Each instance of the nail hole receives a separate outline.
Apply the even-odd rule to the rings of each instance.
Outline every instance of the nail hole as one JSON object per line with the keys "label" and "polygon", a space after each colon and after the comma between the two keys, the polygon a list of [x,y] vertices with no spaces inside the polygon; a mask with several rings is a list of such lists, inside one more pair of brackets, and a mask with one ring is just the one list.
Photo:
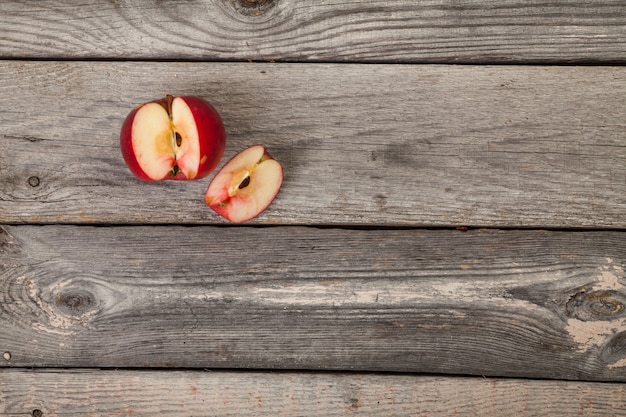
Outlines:
{"label": "nail hole", "polygon": [[32,416],[35,417],[41,417],[43,416],[43,412],[42,411],[38,409],[34,409],[32,412]]}
{"label": "nail hole", "polygon": [[31,187],[35,187],[39,186],[40,183],[40,179],[36,176],[32,176],[28,178],[28,183]]}
{"label": "nail hole", "polygon": [[8,352],[4,352],[3,357],[6,361],[9,361],[11,358],[11,353],[7,351]]}

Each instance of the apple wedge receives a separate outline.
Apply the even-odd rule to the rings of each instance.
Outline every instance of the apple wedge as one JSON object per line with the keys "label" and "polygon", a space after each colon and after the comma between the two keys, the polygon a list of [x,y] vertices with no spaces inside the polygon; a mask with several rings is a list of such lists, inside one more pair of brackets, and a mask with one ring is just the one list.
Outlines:
{"label": "apple wedge", "polygon": [[217,166],[223,154],[226,136],[223,123],[218,113],[213,106],[201,98],[189,96],[174,97],[169,95],[163,99],[142,104],[130,112],[123,123],[120,134],[121,152],[128,167],[135,176],[144,181],[173,180],[187,180],[203,178],[211,173]]}
{"label": "apple wedge", "polygon": [[266,150],[262,145],[255,145],[240,152],[224,165],[211,182],[206,192],[205,203],[221,216],[234,223],[242,223],[255,217],[265,210],[272,202],[280,189],[283,178],[283,168]]}

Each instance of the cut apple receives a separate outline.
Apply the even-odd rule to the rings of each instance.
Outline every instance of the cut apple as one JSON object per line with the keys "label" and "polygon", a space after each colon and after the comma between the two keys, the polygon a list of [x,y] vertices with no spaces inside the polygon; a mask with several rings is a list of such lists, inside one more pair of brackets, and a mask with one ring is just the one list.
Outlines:
{"label": "cut apple", "polygon": [[280,189],[283,178],[283,168],[266,150],[262,145],[256,145],[242,151],[225,164],[210,183],[205,196],[205,202],[217,213],[233,223],[239,223],[247,221],[255,217],[265,210],[272,202]]}
{"label": "cut apple", "polygon": [[165,99],[149,102],[135,108],[126,118],[121,128],[120,139],[121,152],[128,167],[135,176],[145,181],[164,180],[168,179],[181,180],[199,179],[209,175],[217,166],[223,154],[226,136],[223,123],[217,111],[207,102],[197,97],[187,96],[175,97],[168,95]]}

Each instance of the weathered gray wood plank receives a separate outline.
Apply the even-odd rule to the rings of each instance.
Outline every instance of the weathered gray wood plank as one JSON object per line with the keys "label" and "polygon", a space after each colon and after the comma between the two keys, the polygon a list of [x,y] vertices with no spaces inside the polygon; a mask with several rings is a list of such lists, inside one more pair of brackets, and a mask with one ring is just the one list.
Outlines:
{"label": "weathered gray wood plank", "polygon": [[142,183],[134,179],[125,167],[118,148],[118,132],[125,115],[137,104],[169,93],[198,95],[212,101],[224,117],[228,138],[224,161],[246,146],[262,142],[285,167],[285,182],[276,201],[256,223],[289,224],[446,225],[626,228],[626,118],[626,67],[523,67],[285,64],[58,62],[0,61],[0,146],[0,222],[185,223],[213,223],[222,222],[202,201],[209,179],[190,183]]}
{"label": "weathered gray wood plank", "polygon": [[0,351],[11,356],[1,366],[71,367],[201,367],[399,371],[588,380],[626,381],[626,296],[624,272],[626,240],[621,232],[586,232],[381,230],[375,231],[278,227],[261,228],[177,227],[6,226],[0,237]]}
{"label": "weathered gray wood plank", "polygon": [[463,2],[398,0],[394,1],[342,1],[270,0],[255,8],[242,7],[243,0],[201,0],[163,3],[159,1],[119,2],[82,1],[79,8],[73,1],[54,1],[40,2],[5,0],[0,5],[0,56],[24,58],[111,58],[237,60],[385,61],[402,62],[494,63],[563,62],[624,62],[626,58],[626,10],[621,0],[567,1],[517,0],[475,0]]}
{"label": "weathered gray wood plank", "polygon": [[370,416],[374,415],[395,416],[513,416],[525,417],[548,416],[618,416],[626,407],[626,385],[619,384],[472,378],[450,378],[396,375],[300,373],[109,371],[29,371],[0,369],[0,416],[31,415],[34,410],[39,410],[47,417],[75,415],[200,416]]}

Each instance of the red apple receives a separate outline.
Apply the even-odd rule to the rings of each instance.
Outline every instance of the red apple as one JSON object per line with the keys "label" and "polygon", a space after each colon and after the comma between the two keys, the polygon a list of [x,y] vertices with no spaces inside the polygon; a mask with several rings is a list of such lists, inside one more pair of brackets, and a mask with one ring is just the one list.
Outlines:
{"label": "red apple", "polygon": [[255,145],[239,153],[223,166],[211,182],[205,196],[205,202],[218,214],[234,223],[240,223],[254,218],[266,209],[274,199],[280,188],[283,178],[283,170],[280,164],[274,159],[270,155],[262,145]]}
{"label": "red apple", "polygon": [[220,116],[212,105],[198,97],[186,96],[174,97],[169,95],[164,99],[145,103],[135,108],[126,118],[121,128],[120,141],[122,155],[130,171],[141,180],[150,181],[171,179],[176,180],[187,180],[203,178],[212,172],[217,166],[223,154],[225,143],[225,130]]}

